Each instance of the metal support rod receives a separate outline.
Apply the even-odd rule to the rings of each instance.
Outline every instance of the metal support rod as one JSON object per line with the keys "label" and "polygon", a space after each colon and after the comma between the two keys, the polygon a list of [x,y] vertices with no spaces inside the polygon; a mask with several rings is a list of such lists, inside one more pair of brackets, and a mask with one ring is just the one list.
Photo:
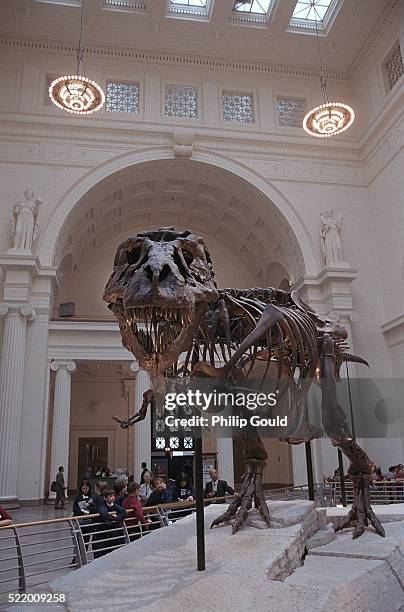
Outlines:
{"label": "metal support rod", "polygon": [[346,361],[346,365],[347,383],[348,387],[349,405],[350,409],[351,427],[351,431],[354,442],[356,439],[355,427],[353,410],[352,399],[350,382],[350,378],[348,364]]}
{"label": "metal support rod", "polygon": [[202,431],[199,430],[195,438],[195,480],[196,502],[196,521],[197,543],[197,571],[205,571],[205,544],[204,521],[204,501],[203,478],[202,442]]}
{"label": "metal support rod", "polygon": [[342,506],[346,507],[347,503],[346,498],[346,492],[344,475],[343,456],[341,451],[340,448],[337,449],[338,453],[339,475],[340,479],[341,495]]}
{"label": "metal support rod", "polygon": [[16,526],[12,526],[16,547],[17,556],[18,560],[19,584],[19,592],[23,593],[26,589],[26,580],[24,558],[22,552],[21,542],[18,530]]}
{"label": "metal support rod", "polygon": [[306,459],[307,475],[308,483],[309,499],[314,502],[314,489],[313,468],[312,459],[311,446],[311,442],[310,440],[305,443]]}

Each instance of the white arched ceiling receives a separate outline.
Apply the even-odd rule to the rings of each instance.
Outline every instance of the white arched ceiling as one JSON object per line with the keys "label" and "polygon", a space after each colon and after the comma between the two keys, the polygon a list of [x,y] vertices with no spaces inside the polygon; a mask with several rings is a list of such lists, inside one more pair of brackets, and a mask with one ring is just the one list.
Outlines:
{"label": "white arched ceiling", "polygon": [[255,285],[265,283],[267,266],[272,261],[276,261],[284,267],[289,277],[295,280],[304,270],[303,257],[297,240],[289,225],[276,206],[257,189],[241,178],[223,169],[195,161],[160,160],[140,164],[122,169],[101,180],[78,201],[64,222],[57,244],[55,262],[57,266],[68,253],[72,254],[75,267],[79,270],[88,263],[105,244],[115,240],[116,244],[129,235],[148,228],[169,225],[182,229],[188,228],[202,235],[208,244],[222,245],[229,256],[242,263]]}
{"label": "white arched ceiling", "polygon": [[267,266],[266,271],[265,280],[268,285],[283,289],[289,289],[289,276],[288,272],[283,265],[278,262],[280,261],[273,261]]}

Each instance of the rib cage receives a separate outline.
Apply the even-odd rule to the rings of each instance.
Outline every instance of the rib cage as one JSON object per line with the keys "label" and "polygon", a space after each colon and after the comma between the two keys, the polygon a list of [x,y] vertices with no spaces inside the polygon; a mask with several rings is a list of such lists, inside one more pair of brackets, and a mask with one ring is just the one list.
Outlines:
{"label": "rib cage", "polygon": [[[243,372],[242,377],[247,378],[252,371],[256,360],[267,360],[264,378],[267,374],[271,363],[277,363],[278,377],[294,377],[297,369],[300,381],[306,378],[308,382],[316,376],[316,371],[319,366],[319,351],[321,351],[321,339],[325,331],[330,332],[330,322],[320,317],[300,299],[297,293],[270,288],[255,288],[248,289],[224,289],[219,291],[219,300],[211,306],[200,326],[194,342],[188,352],[183,373],[188,374],[197,361],[208,361],[214,366],[218,361],[226,364],[242,342],[255,328],[267,304],[273,304],[282,312],[283,317],[275,326],[272,331],[259,339],[243,356],[239,362]],[[336,353],[336,375],[339,379],[339,369],[345,359],[343,351],[347,348],[344,338],[331,331]],[[221,316],[219,306],[221,302],[225,305]],[[178,364],[173,368],[178,374]]]}

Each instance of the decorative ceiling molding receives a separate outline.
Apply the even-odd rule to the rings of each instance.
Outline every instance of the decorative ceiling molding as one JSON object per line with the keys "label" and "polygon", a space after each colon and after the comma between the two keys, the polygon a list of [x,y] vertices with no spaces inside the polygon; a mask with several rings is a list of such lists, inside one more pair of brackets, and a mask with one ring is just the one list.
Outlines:
{"label": "decorative ceiling molding", "polygon": [[[319,75],[318,69],[312,70],[289,65],[273,64],[264,62],[244,61],[228,58],[217,58],[206,56],[189,54],[171,53],[164,51],[141,50],[102,46],[85,47],[86,58],[109,59],[119,59],[166,65],[178,65],[193,68],[197,67],[222,71],[241,72],[260,74],[275,74],[293,77],[318,79]],[[28,50],[72,56],[76,53],[76,46],[58,42],[11,38],[2,38],[0,44],[5,49],[18,50]],[[326,71],[325,76],[329,79],[339,81],[349,81],[349,74],[338,71]]]}
{"label": "decorative ceiling molding", "polygon": [[347,75],[349,79],[352,79],[355,74],[372,50],[376,42],[386,25],[390,20],[398,7],[400,3],[400,0],[392,0],[389,6],[382,11],[379,16],[370,32],[368,34],[362,46],[350,66]]}
{"label": "decorative ceiling molding", "polygon": [[[402,118],[402,95],[398,90],[390,99],[386,108],[369,127],[359,143],[344,142],[339,146],[314,146],[312,141],[303,143],[300,137],[288,137],[286,142],[282,135],[264,134],[257,140],[249,135],[195,127],[193,131],[192,143],[193,151],[213,151],[236,159],[259,172],[268,179],[301,180],[320,182],[331,182],[367,186],[402,148],[404,135],[400,125]],[[0,152],[4,162],[36,164],[45,164],[56,171],[75,166],[82,167],[92,167],[120,155],[145,148],[164,147],[169,157],[176,143],[175,128],[164,126],[138,126],[136,130],[118,125],[110,128],[87,125],[78,126],[65,119],[59,123],[35,116],[36,123],[15,120],[16,114],[9,114],[0,125]]]}

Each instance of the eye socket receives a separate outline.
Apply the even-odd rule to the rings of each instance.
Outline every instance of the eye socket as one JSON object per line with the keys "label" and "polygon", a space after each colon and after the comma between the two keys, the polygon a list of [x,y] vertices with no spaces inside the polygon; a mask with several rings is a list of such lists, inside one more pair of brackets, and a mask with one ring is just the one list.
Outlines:
{"label": "eye socket", "polygon": [[140,258],[142,250],[142,246],[139,246],[134,248],[134,249],[130,251],[126,251],[126,255],[129,266],[130,265],[137,263]]}
{"label": "eye socket", "polygon": [[186,280],[189,274],[188,270],[184,267],[183,262],[177,251],[175,250],[173,254],[173,259],[180,273],[183,277]]}
{"label": "eye socket", "polygon": [[194,258],[191,252],[190,251],[183,248],[182,247],[182,251],[184,259],[188,267],[191,265],[194,259]]}

